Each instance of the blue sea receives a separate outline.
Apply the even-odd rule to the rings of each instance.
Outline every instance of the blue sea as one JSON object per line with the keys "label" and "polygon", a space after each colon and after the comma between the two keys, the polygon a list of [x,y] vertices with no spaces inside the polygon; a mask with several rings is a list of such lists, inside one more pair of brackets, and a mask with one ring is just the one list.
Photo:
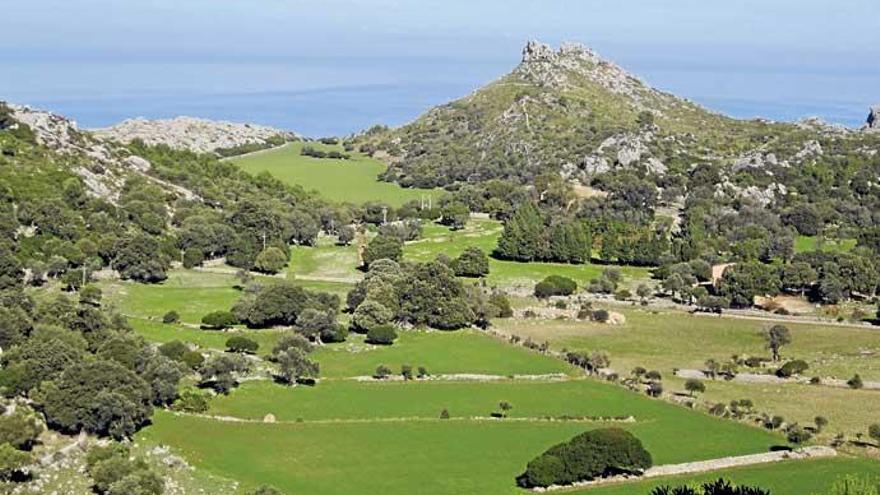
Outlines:
{"label": "blue sea", "polygon": [[[0,73],[0,99],[41,107],[72,118],[83,128],[105,127],[130,117],[164,118],[182,115],[263,124],[293,130],[309,136],[346,135],[379,123],[394,126],[409,122],[429,108],[467,94],[509,71],[518,61],[518,52],[500,58],[423,58],[333,59],[299,58],[259,60],[159,60],[93,59],[79,60],[25,59],[4,61]],[[875,70],[856,70],[838,67],[825,70],[765,66],[703,67],[697,60],[678,66],[632,56],[622,62],[625,67],[655,86],[690,99],[713,110],[741,118],[761,117],[787,121],[816,116],[830,122],[856,127],[864,122],[870,104],[880,102],[880,74]]]}

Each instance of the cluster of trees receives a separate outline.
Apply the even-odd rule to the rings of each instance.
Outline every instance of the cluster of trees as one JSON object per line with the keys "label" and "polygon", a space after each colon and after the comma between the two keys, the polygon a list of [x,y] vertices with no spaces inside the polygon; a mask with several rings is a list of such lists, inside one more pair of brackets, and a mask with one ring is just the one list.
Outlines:
{"label": "cluster of trees", "polygon": [[337,150],[331,150],[325,151],[309,145],[306,145],[302,147],[300,154],[302,155],[320,159],[329,159],[346,160],[352,158],[349,154],[341,152]]}
{"label": "cluster of trees", "polygon": [[493,254],[499,258],[524,262],[535,261],[549,261],[569,263],[587,263],[590,259],[592,248],[592,239],[590,231],[585,222],[579,220],[564,218],[551,220],[551,216],[543,213],[532,202],[526,202],[516,210],[512,217],[505,222],[504,229]]}
{"label": "cluster of trees", "polygon": [[529,488],[556,485],[565,485],[580,481],[591,480],[601,477],[619,474],[640,474],[652,466],[652,456],[643,446],[640,440],[625,430],[617,428],[602,428],[588,431],[577,436],[568,441],[552,447],[528,463],[526,471],[517,478],[518,486]]}
{"label": "cluster of trees", "polygon": [[67,295],[61,294],[36,302],[19,289],[0,292],[0,312],[15,316],[15,321],[0,320],[0,332],[5,343],[0,374],[0,388],[6,397],[26,397],[43,414],[49,427],[67,433],[83,431],[120,438],[128,437],[149,420],[155,406],[166,406],[177,398],[177,385],[187,370],[185,365],[154,349],[133,332],[121,316],[103,311],[93,299],[76,301]]}
{"label": "cluster of trees", "polygon": [[164,492],[165,484],[164,479],[151,468],[143,458],[133,457],[129,447],[120,443],[112,443],[106,446],[95,446],[91,448],[86,457],[86,471],[92,480],[94,491],[101,495],[160,495]]}
{"label": "cluster of trees", "polygon": [[483,287],[466,285],[456,277],[456,272],[449,264],[461,266],[461,262],[453,263],[441,259],[426,263],[400,264],[392,259],[384,258],[371,262],[365,277],[347,294],[347,308],[352,312],[351,327],[355,332],[368,333],[373,329],[397,322],[415,325],[422,325],[445,330],[452,330],[469,326],[473,324],[486,325],[491,318],[511,315],[510,307],[502,293],[488,293]]}
{"label": "cluster of trees", "polygon": [[284,335],[273,348],[270,359],[278,365],[278,371],[276,378],[281,382],[286,384],[301,383],[310,383],[319,377],[320,367],[318,363],[312,360],[309,356],[314,347],[311,342],[300,334],[295,332]]}
{"label": "cluster of trees", "polygon": [[272,284],[251,286],[232,308],[231,314],[236,321],[244,324],[251,328],[266,328],[274,326],[295,326],[300,333],[310,339],[317,341],[335,342],[345,340],[346,332],[337,321],[340,304],[340,297],[329,293],[313,292],[288,282],[281,282]]}

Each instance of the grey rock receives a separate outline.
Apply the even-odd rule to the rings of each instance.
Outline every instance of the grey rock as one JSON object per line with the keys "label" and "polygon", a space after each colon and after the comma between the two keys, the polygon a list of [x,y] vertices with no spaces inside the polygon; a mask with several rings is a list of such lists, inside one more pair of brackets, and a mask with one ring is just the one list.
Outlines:
{"label": "grey rock", "polygon": [[249,144],[265,144],[268,139],[280,136],[293,140],[299,137],[294,133],[265,126],[202,119],[182,116],[171,119],[148,120],[143,118],[129,119],[111,127],[94,130],[95,135],[105,140],[129,143],[137,139],[149,145],[164,144],[174,149],[205,153],[213,152],[219,149],[232,148]]}
{"label": "grey rock", "polygon": [[880,129],[880,105],[875,105],[871,107],[866,123],[866,127],[869,129]]}

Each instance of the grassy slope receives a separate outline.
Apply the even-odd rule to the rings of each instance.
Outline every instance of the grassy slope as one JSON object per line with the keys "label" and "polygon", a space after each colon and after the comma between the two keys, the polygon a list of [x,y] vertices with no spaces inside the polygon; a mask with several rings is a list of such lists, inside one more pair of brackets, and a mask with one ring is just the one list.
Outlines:
{"label": "grassy slope", "polygon": [[[581,350],[604,350],[610,353],[612,367],[625,375],[636,366],[659,370],[663,374],[667,391],[683,390],[682,381],[672,378],[672,368],[700,368],[707,359],[726,360],[731,354],[767,356],[761,331],[773,323],[760,321],[687,315],[679,312],[652,313],[640,310],[622,310],[628,320],[625,326],[609,326],[586,322],[531,320],[520,321],[508,320],[496,322],[502,332],[532,337],[536,341],[550,340],[551,347]],[[829,438],[838,432],[852,433],[863,430],[876,421],[873,404],[879,399],[876,391],[859,391],[802,385],[778,385],[731,383],[720,380],[707,383],[708,392],[702,398],[710,402],[728,402],[735,399],[748,398],[754,400],[757,410],[782,415],[787,419],[810,425],[816,415],[826,416],[831,422],[822,435]],[[783,357],[794,357],[806,360],[810,366],[809,375],[849,377],[857,371],[866,379],[880,379],[880,360],[876,357],[880,348],[880,339],[876,330],[817,325],[786,324],[792,330],[793,343],[782,350]],[[864,350],[875,354],[862,354]]]}
{"label": "grassy slope", "polygon": [[[233,160],[243,169],[254,174],[267,171],[277,178],[287,183],[300,185],[309,190],[317,190],[325,198],[333,201],[359,203],[370,201],[380,201],[398,206],[410,200],[429,195],[438,196],[439,192],[414,189],[405,189],[394,184],[378,181],[377,176],[386,168],[381,162],[355,152],[350,160],[319,159],[300,155],[300,152],[305,143],[290,143],[281,148],[249,155]],[[323,149],[342,149],[313,143],[307,145]]]}
{"label": "grassy slope", "polygon": [[856,246],[857,242],[855,239],[829,240],[825,240],[815,236],[798,236],[795,240],[795,252],[799,253],[816,251],[835,252],[849,252]]}
{"label": "grassy slope", "polygon": [[[495,494],[516,493],[512,481],[530,458],[551,445],[591,427],[590,423],[450,420],[355,422],[256,424],[231,423],[159,413],[153,426],[143,432],[142,438],[175,446],[196,464],[249,483],[268,482],[293,493],[417,493],[434,494],[469,493]],[[633,413],[643,421],[621,425],[641,437],[659,464],[763,451],[780,440],[776,435],[689,411],[597,382],[580,381],[550,384],[325,384],[311,390],[300,390],[258,389],[274,385],[249,385],[254,391],[238,391],[243,397],[242,405],[250,415],[260,414],[253,408],[259,394],[276,406],[273,413],[285,414],[295,394],[314,394],[301,415],[315,418],[328,415],[376,418],[381,416],[435,413],[441,399],[451,401],[467,413],[485,414],[498,397],[506,397],[526,413],[591,411],[624,414]],[[443,473],[443,481],[436,481],[436,473]]]}

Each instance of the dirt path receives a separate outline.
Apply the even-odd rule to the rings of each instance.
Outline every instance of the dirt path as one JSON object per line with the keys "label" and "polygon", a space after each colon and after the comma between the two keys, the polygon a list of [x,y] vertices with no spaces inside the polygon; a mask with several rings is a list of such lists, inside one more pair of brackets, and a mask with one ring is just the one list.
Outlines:
{"label": "dirt path", "polygon": [[812,446],[794,451],[779,451],[748,455],[727,457],[703,461],[656,466],[649,469],[641,476],[619,476],[599,480],[576,483],[571,485],[559,486],[554,485],[546,488],[533,489],[537,492],[572,490],[592,486],[619,483],[644,479],[689,474],[696,474],[737,467],[793,460],[834,457],[838,454],[833,448],[822,446]]}
{"label": "dirt path", "polygon": [[[831,378],[823,378],[819,384],[811,384],[809,378],[803,377],[782,378],[774,375],[747,373],[738,373],[731,381],[735,382],[757,384],[809,384],[815,386],[824,386],[840,388],[850,388],[846,380]],[[682,378],[711,379],[706,373],[700,370],[692,369],[679,369],[674,375]],[[864,381],[862,388],[870,390],[880,390],[880,382],[868,381]]]}

